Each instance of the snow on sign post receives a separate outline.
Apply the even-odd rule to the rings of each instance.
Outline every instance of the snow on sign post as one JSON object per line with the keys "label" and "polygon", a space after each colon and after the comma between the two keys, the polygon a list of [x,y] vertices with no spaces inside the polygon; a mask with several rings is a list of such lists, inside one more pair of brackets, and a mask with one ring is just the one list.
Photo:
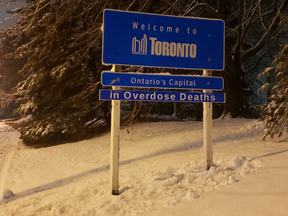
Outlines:
{"label": "snow on sign post", "polygon": [[[113,65],[112,72],[120,72],[120,65],[130,65],[152,67],[159,67],[204,70],[202,77],[147,74],[102,72],[102,84],[105,86],[112,86],[114,90],[100,90],[100,100],[112,100],[112,113],[115,119],[111,121],[111,159],[110,166],[112,194],[119,195],[119,156],[120,104],[120,100],[160,101],[173,102],[204,102],[203,121],[203,146],[205,154],[204,159],[205,168],[208,169],[213,165],[212,133],[212,103],[225,103],[225,93],[212,93],[212,90],[223,90],[223,79],[220,77],[208,77],[213,75],[211,70],[224,70],[224,21],[217,19],[208,19],[162,15],[143,13],[114,10],[104,10],[103,25],[103,38],[102,63],[108,65]],[[185,91],[179,92],[155,91],[132,91],[120,90],[120,87],[133,87],[150,88],[173,89],[184,89],[189,90],[194,89],[203,90],[203,92],[189,92]]]}

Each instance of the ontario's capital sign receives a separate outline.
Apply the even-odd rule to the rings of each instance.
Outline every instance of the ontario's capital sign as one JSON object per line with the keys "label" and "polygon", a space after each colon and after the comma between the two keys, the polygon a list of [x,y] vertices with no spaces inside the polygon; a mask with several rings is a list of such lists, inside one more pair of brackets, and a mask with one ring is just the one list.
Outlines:
{"label": "ontario's capital sign", "polygon": [[187,17],[171,16],[112,10],[104,10],[104,17],[103,46],[103,64],[134,65],[156,67],[184,68],[191,69],[224,70],[224,21],[215,19],[203,19]]}

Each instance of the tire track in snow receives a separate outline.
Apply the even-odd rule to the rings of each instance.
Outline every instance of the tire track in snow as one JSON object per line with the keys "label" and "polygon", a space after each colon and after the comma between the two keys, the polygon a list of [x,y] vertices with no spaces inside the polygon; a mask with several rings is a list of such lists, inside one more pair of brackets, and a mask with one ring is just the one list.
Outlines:
{"label": "tire track in snow", "polygon": [[7,174],[8,174],[11,161],[12,158],[15,154],[17,150],[17,145],[19,136],[18,132],[17,132],[2,122],[0,122],[0,153],[2,154],[0,160],[0,198],[2,199],[3,194],[6,189],[7,191],[7,188],[5,188],[5,184],[7,179]]}

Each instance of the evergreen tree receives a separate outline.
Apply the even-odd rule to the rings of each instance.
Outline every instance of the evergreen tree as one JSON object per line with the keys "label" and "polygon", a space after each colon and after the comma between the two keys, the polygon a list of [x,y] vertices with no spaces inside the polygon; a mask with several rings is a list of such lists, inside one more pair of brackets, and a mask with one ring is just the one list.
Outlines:
{"label": "evergreen tree", "polygon": [[25,59],[19,59],[7,58],[6,54],[8,54],[14,51],[15,51],[15,47],[14,47],[12,42],[10,41],[14,40],[11,38],[3,40],[3,36],[0,36],[2,40],[0,44],[0,107],[2,111],[1,110],[0,118],[10,118],[12,117],[13,109],[15,109],[15,97],[13,97],[13,92],[12,90],[22,79],[21,75],[17,73],[23,66],[25,63]]}
{"label": "evergreen tree", "polygon": [[[218,18],[224,19],[226,24],[225,59],[226,68],[224,74],[227,99],[224,111],[224,115],[229,113],[233,116],[238,116],[250,110],[247,100],[249,93],[246,88],[245,75],[243,68],[243,63],[262,49],[266,42],[271,36],[278,20],[280,11],[284,11],[287,0],[271,1],[245,1],[203,0],[199,1],[189,0],[106,0],[100,1],[78,0],[25,0],[26,5],[12,12],[21,15],[20,20],[1,34],[2,40],[11,44],[14,48],[10,54],[5,56],[12,59],[21,59],[25,61],[25,65],[18,71],[23,79],[15,88],[15,96],[19,107],[14,113],[25,116],[32,115],[30,121],[22,124],[19,128],[21,136],[26,143],[45,142],[54,141],[58,139],[66,139],[76,134],[83,135],[88,131],[89,122],[108,116],[109,106],[98,100],[98,92],[101,87],[100,80],[100,72],[111,67],[103,66],[101,62],[102,44],[102,13],[105,8],[173,15]],[[153,72],[163,72],[164,69],[128,67],[122,69],[126,71]],[[170,71],[174,73],[191,73],[191,71],[177,70]],[[257,34],[255,34],[255,24],[264,25],[263,29],[257,28]],[[253,43],[245,43],[248,35]],[[223,75],[218,72],[213,75]]]}
{"label": "evergreen tree", "polygon": [[100,76],[102,70],[111,68],[103,66],[101,62],[102,44],[102,13],[105,8],[109,8],[151,11],[157,5],[163,6],[173,1],[133,1],[99,1],[81,0],[77,1],[57,0],[25,0],[26,5],[10,13],[21,14],[20,20],[2,33],[2,40],[13,45],[16,50],[5,56],[10,58],[27,60],[25,64],[18,73],[23,77],[23,81],[19,82],[15,89],[16,104],[20,107],[15,110],[15,114],[23,116],[31,115],[30,121],[19,124],[20,136],[26,144],[45,142],[67,139],[75,135],[80,137],[89,131],[88,123],[107,116],[109,111],[108,105],[99,100]]}
{"label": "evergreen tree", "polygon": [[[272,137],[272,139],[274,135],[282,136],[283,132],[288,132],[288,45],[285,45],[283,49],[275,57],[273,63],[276,66],[266,68],[259,76],[259,78],[264,77],[262,76],[269,77],[269,81],[260,88],[259,91],[266,91],[269,96],[267,102],[263,105],[258,107],[262,110],[261,116],[262,115],[261,119],[266,122],[266,127],[263,138],[264,139],[268,136]],[[288,18],[283,16],[282,21],[287,27],[288,22]]]}
{"label": "evergreen tree", "polygon": [[21,136],[26,143],[43,142],[47,142],[58,139],[66,139],[75,133],[82,134],[85,128],[84,124],[88,121],[98,117],[99,118],[102,112],[102,106],[98,99],[99,81],[99,73],[102,71],[103,67],[100,61],[101,57],[101,18],[100,14],[105,5],[98,2],[83,1],[41,0],[26,0],[27,5],[13,12],[21,14],[21,19],[10,28],[3,33],[3,41],[10,40],[17,49],[8,55],[12,58],[28,59],[26,63],[19,73],[23,76],[24,80],[18,83],[15,94],[19,107],[15,112],[22,116],[32,115],[31,121],[23,123],[20,127]]}

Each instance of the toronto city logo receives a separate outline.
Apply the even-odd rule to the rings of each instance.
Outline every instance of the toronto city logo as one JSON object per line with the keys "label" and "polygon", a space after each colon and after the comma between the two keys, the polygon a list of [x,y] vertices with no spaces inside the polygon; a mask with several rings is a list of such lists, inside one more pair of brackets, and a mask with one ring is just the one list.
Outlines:
{"label": "toronto city logo", "polygon": [[146,56],[147,52],[147,38],[146,34],[144,34],[142,39],[138,41],[136,37],[133,37],[132,42],[132,53],[135,54],[145,54]]}
{"label": "toronto city logo", "polygon": [[[148,47],[149,49],[149,55],[165,56],[185,58],[196,58],[197,54],[197,45],[193,43],[185,43],[175,42],[171,41],[171,42],[159,40],[157,37],[150,37],[144,34],[142,39],[136,37],[136,36],[132,38],[132,54],[136,54],[147,55],[148,53]],[[154,25],[150,27],[150,22],[146,28],[146,24],[141,24],[138,29],[138,22],[132,22],[133,29],[145,30],[152,31],[157,31],[157,27],[158,26]],[[180,30],[177,26],[174,31],[172,27],[168,26],[167,28],[160,26],[158,31],[168,34],[174,33],[179,34]],[[196,35],[196,29],[191,30],[191,34]],[[190,34],[190,28],[187,28],[187,34]],[[165,31],[166,28],[166,33]]]}

